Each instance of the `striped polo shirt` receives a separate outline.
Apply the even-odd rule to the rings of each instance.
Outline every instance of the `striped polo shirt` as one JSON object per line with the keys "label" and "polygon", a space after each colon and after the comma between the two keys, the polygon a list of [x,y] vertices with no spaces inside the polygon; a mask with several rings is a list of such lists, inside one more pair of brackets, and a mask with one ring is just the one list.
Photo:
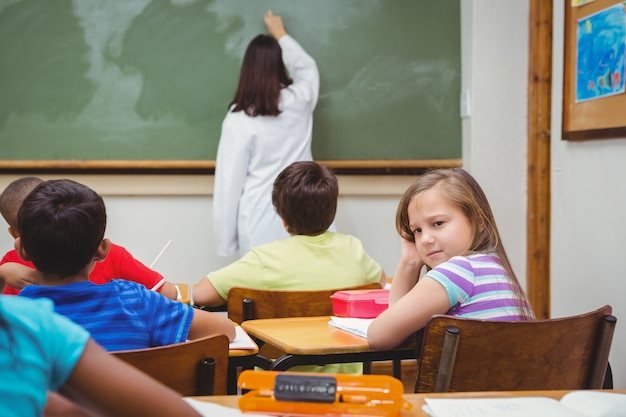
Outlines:
{"label": "striped polo shirt", "polygon": [[[515,284],[509,277],[499,257],[494,254],[474,254],[466,256],[456,256],[427,272],[425,276],[434,279],[444,287],[449,297],[450,310],[445,314],[476,319],[499,320],[520,320],[524,318],[520,307],[519,297],[515,291]],[[533,318],[532,310],[524,299],[522,304]]]}
{"label": "striped polo shirt", "polygon": [[145,286],[134,282],[116,279],[104,284],[95,284],[87,281],[55,286],[30,285],[23,288],[19,295],[31,298],[50,298],[54,303],[56,312],[67,317],[87,330],[95,340],[107,350],[112,351],[153,347],[186,341],[193,316],[193,307],[177,301],[171,300],[156,292],[148,290]]}

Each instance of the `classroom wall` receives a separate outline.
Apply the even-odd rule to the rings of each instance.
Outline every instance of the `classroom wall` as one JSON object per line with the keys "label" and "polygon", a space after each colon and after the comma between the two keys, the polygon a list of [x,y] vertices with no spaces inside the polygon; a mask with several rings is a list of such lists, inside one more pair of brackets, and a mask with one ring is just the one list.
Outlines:
{"label": "classroom wall", "polygon": [[[497,17],[497,10],[503,13],[515,6],[524,15],[526,0],[505,6],[491,5],[487,2],[462,1],[463,88],[471,92],[471,117],[463,120],[464,165],[476,175],[490,198],[514,267],[523,283],[525,274],[525,243],[523,222],[525,218],[524,173],[524,127],[525,100],[526,56],[515,52],[505,59],[492,31],[512,32],[507,41],[518,50],[526,45],[526,19],[504,20]],[[207,272],[229,263],[233,259],[215,257],[211,232],[212,176],[160,176],[72,175],[72,177],[90,185],[105,197],[109,213],[108,234],[113,240],[128,247],[140,259],[149,264],[171,238],[172,244],[155,266],[171,280],[194,282]],[[388,274],[394,274],[399,244],[394,222],[397,202],[414,177],[396,176],[341,176],[340,181],[340,197],[336,222],[338,230],[355,235],[362,239],[368,252],[380,262]],[[512,111],[495,119],[492,115],[503,107],[503,101]],[[474,65],[483,65],[498,72],[475,70]],[[0,176],[0,184],[9,182],[11,176]],[[48,174],[45,178],[58,177]],[[9,238],[1,234],[0,239]],[[508,137],[515,140],[502,140]]]}
{"label": "classroom wall", "polygon": [[[508,41],[517,51],[526,46],[526,18],[520,18],[510,21],[491,17],[495,10],[525,13],[526,1],[520,1],[505,7],[495,3],[493,7],[487,2],[462,1],[462,33],[463,88],[471,92],[471,117],[463,119],[463,164],[474,173],[481,182],[490,198],[514,267],[523,282],[525,273],[525,231],[521,222],[525,219],[524,174],[524,133],[525,93],[526,59],[524,54],[514,53],[505,59],[496,37],[491,37],[491,31],[503,32],[510,30]],[[70,175],[92,186],[105,197],[109,212],[108,234],[115,240],[129,247],[141,259],[149,264],[168,240],[174,241],[156,266],[172,279],[189,281],[230,261],[214,256],[210,225],[212,181],[210,176],[182,176]],[[362,239],[367,250],[378,259],[389,274],[394,272],[399,242],[395,231],[394,220],[397,201],[413,177],[397,176],[367,176],[351,177],[341,176],[337,225],[339,230],[356,235]],[[512,111],[496,120],[491,115],[502,107],[503,100]],[[0,175],[0,187],[5,185],[17,175]],[[497,71],[473,70],[476,63]],[[10,244],[9,237],[0,234],[5,246]],[[59,177],[54,175],[43,175],[47,178]],[[510,136],[514,141],[502,140]],[[490,175],[496,169],[499,175]]]}
{"label": "classroom wall", "polygon": [[622,219],[626,211],[626,163],[626,138],[573,142],[561,140],[562,107],[564,6],[563,0],[554,0],[553,48],[551,178],[552,183],[551,256],[551,307],[553,317],[576,314],[608,304],[612,305],[614,314],[618,320],[610,357],[616,388],[626,389],[626,357],[623,353],[626,349],[626,306],[624,287],[626,268],[625,244],[626,224]]}
{"label": "classroom wall", "polygon": [[[462,39],[463,87],[471,92],[471,116],[463,120],[463,164],[479,179],[491,203],[506,247],[518,277],[525,284],[526,242],[526,105],[528,34],[528,1],[462,0]],[[618,239],[626,234],[626,225],[617,221],[617,213],[626,213],[626,196],[619,181],[626,177],[624,164],[625,140],[588,142],[576,144],[560,141],[560,71],[555,69],[554,87],[552,167],[552,313],[554,317],[580,313],[608,303],[613,305],[618,321],[611,358],[617,388],[626,389],[626,359],[616,354],[626,348],[626,337],[619,323],[620,316],[626,319],[619,295],[623,293],[621,272],[626,270],[626,258],[621,253],[624,246]],[[211,232],[212,176],[78,176],[74,179],[87,183],[104,195],[109,215],[108,236],[129,249],[140,259],[149,264],[170,238],[172,244],[155,266],[172,281],[193,283],[210,270],[226,264],[230,259],[217,258],[214,254]],[[393,274],[398,256],[399,241],[394,228],[395,209],[399,197],[413,178],[401,176],[341,176],[337,222],[338,230],[359,236],[370,254],[379,260],[389,274]],[[562,29],[556,24],[554,32],[555,68],[559,66],[562,55]],[[9,248],[13,245],[8,233],[0,233],[0,248]],[[555,6],[556,23],[562,20],[563,0],[556,0]],[[16,175],[0,175],[0,187],[4,187]],[[596,216],[591,215],[598,206],[602,211]],[[584,263],[573,263],[573,259],[584,259]]]}
{"label": "classroom wall", "polygon": [[[225,265],[235,259],[216,257],[211,231],[213,176],[189,175],[156,176],[144,175],[133,176],[91,175],[39,175],[45,179],[67,177],[88,185],[101,194],[105,200],[108,215],[107,238],[126,247],[139,259],[149,266],[169,240],[173,241],[154,266],[171,281],[194,284],[208,272]],[[400,196],[414,178],[406,176],[387,176],[365,177],[341,176],[339,180],[341,193],[336,223],[338,230],[357,235],[363,240],[366,250],[381,263],[387,272],[393,273],[399,247],[399,239],[395,231],[395,208]],[[0,248],[10,249],[13,244],[9,233],[0,233]],[[0,189],[20,175],[0,175]]]}
{"label": "classroom wall", "polygon": [[483,188],[490,202],[506,249],[518,278],[524,286],[526,281],[526,123],[528,56],[525,52],[528,48],[528,4],[526,0],[506,1],[477,0],[469,1],[462,0],[462,56],[463,71],[462,90],[469,89],[471,96],[471,116],[463,120],[463,166],[474,175]]}

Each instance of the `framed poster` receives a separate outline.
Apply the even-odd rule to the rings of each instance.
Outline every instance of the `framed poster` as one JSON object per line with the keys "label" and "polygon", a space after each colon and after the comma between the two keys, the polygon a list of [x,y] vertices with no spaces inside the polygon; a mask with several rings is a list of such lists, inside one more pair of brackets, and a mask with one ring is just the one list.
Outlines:
{"label": "framed poster", "polygon": [[626,121],[623,110],[626,105],[625,61],[626,39],[626,5],[623,1],[607,0],[597,0],[577,7],[570,1],[566,1],[564,45],[563,132],[563,140],[584,140],[626,137]]}

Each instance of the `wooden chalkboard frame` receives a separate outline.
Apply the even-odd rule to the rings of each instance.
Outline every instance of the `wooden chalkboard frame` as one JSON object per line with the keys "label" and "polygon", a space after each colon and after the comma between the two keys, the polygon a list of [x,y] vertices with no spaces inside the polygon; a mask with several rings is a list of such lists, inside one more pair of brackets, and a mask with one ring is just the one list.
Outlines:
{"label": "wooden chalkboard frame", "polygon": [[626,138],[626,121],[623,116],[623,110],[626,105],[626,94],[623,93],[594,100],[575,103],[576,89],[576,44],[577,38],[576,33],[578,20],[621,2],[617,0],[597,0],[579,7],[573,7],[570,1],[565,1],[564,53],[563,100],[562,123],[562,139],[575,141],[617,138]]}
{"label": "wooden chalkboard frame", "polygon": [[[0,173],[86,173],[101,174],[105,173],[126,174],[214,174],[215,160],[13,160],[0,160]],[[462,159],[439,159],[437,160],[322,160],[318,162],[332,169],[336,174],[351,175],[418,175],[429,169],[440,168],[461,167]]]}

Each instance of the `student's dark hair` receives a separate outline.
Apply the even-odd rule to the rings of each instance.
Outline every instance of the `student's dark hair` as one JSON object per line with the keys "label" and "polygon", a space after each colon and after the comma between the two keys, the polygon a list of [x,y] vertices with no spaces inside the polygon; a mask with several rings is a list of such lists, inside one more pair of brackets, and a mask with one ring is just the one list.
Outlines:
{"label": "student's dark hair", "polygon": [[[429,171],[422,175],[406,190],[399,203],[396,214],[396,228],[401,237],[415,243],[415,237],[411,228],[408,216],[408,208],[413,200],[419,193],[438,187],[452,205],[462,211],[472,226],[473,234],[468,253],[476,253],[495,252],[501,260],[508,275],[514,283],[515,291],[521,300],[527,300],[513,270],[501,239],[490,204],[482,188],[472,175],[462,168],[454,168],[450,169],[437,169]],[[520,308],[526,319],[532,319],[532,312],[520,304]]]}
{"label": "student's dark hair", "polygon": [[282,58],[282,50],[277,40],[270,35],[258,35],[251,41],[246,50],[240,72],[238,85],[234,97],[227,107],[234,112],[243,111],[250,116],[276,116],[280,114],[279,106],[281,89],[293,83],[288,74]]}
{"label": "student's dark hair", "polygon": [[18,214],[18,226],[23,248],[39,271],[61,275],[69,275],[77,272],[94,259],[94,255],[104,236],[106,224],[106,210],[102,198],[90,188],[73,180],[47,180],[34,189],[24,200]]}
{"label": "student's dark hair", "polygon": [[8,185],[0,195],[0,213],[4,218],[10,227],[17,230],[17,214],[23,200],[36,186],[44,181],[40,178],[32,176],[27,176],[16,179]]}
{"label": "student's dark hair", "polygon": [[325,232],[333,222],[336,213],[338,193],[338,184],[335,175],[327,168],[312,161],[303,161],[293,163],[284,169],[278,176],[273,184],[272,201],[278,215],[288,224],[288,233],[302,235],[315,235]]}

